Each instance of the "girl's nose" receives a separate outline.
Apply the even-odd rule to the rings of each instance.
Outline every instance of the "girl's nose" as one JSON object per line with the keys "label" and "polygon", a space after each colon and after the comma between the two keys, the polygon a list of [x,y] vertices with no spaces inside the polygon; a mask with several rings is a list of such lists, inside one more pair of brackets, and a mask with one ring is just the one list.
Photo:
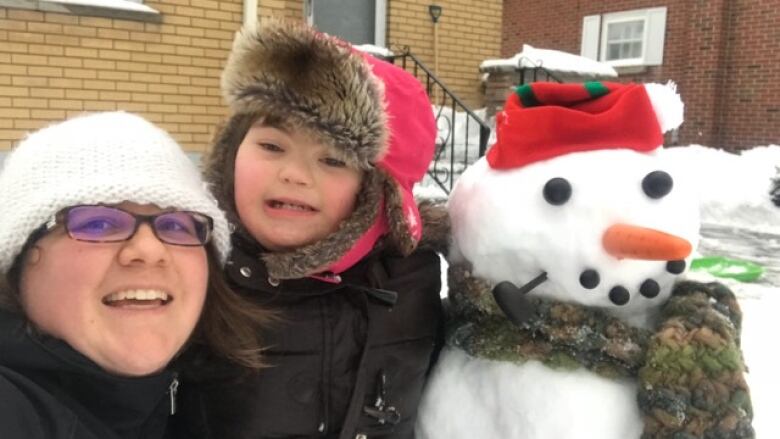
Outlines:
{"label": "girl's nose", "polygon": [[300,159],[292,159],[285,162],[280,172],[280,177],[284,182],[299,185],[308,186],[312,181],[312,173],[309,164]]}

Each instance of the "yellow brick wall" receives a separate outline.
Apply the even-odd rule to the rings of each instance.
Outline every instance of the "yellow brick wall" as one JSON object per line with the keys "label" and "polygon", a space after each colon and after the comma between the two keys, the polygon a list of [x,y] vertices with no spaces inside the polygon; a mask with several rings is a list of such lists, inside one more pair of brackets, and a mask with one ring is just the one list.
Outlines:
{"label": "yellow brick wall", "polygon": [[[72,15],[0,7],[0,150],[8,150],[29,131],[84,112],[120,109],[139,113],[169,131],[188,151],[201,152],[207,148],[214,129],[226,113],[219,89],[219,77],[234,36],[242,21],[242,0],[168,0],[144,2],[161,13],[162,23]],[[478,63],[500,54],[501,0],[439,0],[444,12],[439,24],[439,75],[453,91],[474,107],[485,105],[479,79]],[[428,0],[388,0],[387,27],[388,47],[407,45],[429,66],[433,68],[433,27],[427,12]],[[258,0],[258,13],[261,23],[270,18],[303,20],[303,0]]]}
{"label": "yellow brick wall", "polygon": [[457,95],[473,108],[484,106],[484,94],[481,88],[479,67],[480,63],[486,59],[499,57],[501,48],[502,0],[438,0],[434,2],[427,0],[388,0],[388,18],[387,39],[390,48],[395,50],[396,46],[410,46],[411,51],[430,68],[434,70],[434,35],[433,24],[428,13],[428,5],[435,2],[444,9],[438,24],[438,57],[439,71],[434,73]]}
{"label": "yellow brick wall", "polygon": [[258,0],[258,10],[261,26],[267,19],[303,20],[303,4],[304,0]]}
{"label": "yellow brick wall", "polygon": [[214,128],[226,112],[219,89],[219,77],[235,33],[242,21],[242,0],[167,0],[143,2],[163,14],[161,23],[71,15],[0,7],[0,150],[7,150],[28,132],[54,121],[85,112],[120,109],[139,113],[169,131],[189,151],[200,152],[208,145]]}

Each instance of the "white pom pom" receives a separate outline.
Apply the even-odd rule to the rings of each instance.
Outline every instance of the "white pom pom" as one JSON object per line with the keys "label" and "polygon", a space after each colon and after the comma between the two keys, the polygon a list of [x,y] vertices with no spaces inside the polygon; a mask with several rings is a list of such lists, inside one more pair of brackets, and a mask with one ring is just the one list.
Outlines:
{"label": "white pom pom", "polygon": [[679,95],[676,91],[676,84],[670,80],[666,85],[654,83],[645,84],[646,91],[650,99],[662,132],[666,132],[675,129],[681,125],[684,119],[683,115],[684,109],[684,105]]}

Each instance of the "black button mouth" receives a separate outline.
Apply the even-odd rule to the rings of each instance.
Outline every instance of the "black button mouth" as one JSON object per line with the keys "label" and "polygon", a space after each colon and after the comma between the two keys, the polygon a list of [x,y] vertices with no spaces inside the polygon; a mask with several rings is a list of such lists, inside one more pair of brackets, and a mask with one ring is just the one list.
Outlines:
{"label": "black button mouth", "polygon": [[589,289],[594,289],[599,285],[600,281],[600,277],[599,273],[595,270],[591,269],[585,269],[581,274],[579,279],[580,283],[584,288]]}
{"label": "black button mouth", "polygon": [[620,286],[615,286],[610,290],[609,294],[609,298],[612,303],[620,306],[624,305],[628,303],[630,299],[630,294],[628,290],[624,287]]}
{"label": "black button mouth", "polygon": [[651,279],[647,279],[641,284],[640,289],[640,294],[647,298],[653,298],[657,297],[660,292],[660,285],[655,280]]}
{"label": "black button mouth", "polygon": [[666,265],[666,269],[669,273],[677,275],[683,273],[686,268],[686,264],[685,260],[677,260],[673,261],[669,261]]}

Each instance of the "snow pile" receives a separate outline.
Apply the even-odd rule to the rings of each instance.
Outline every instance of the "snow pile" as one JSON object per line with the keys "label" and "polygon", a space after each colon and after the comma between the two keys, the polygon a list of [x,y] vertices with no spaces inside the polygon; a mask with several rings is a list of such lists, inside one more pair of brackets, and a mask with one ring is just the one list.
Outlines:
{"label": "snow pile", "polygon": [[772,202],[769,194],[772,179],[780,166],[780,146],[776,145],[757,147],[744,151],[738,155],[721,150],[697,145],[692,145],[685,147],[666,148],[663,153],[671,160],[670,165],[682,168],[678,174],[687,173],[698,187],[701,206],[702,223],[734,226],[774,233],[780,233],[780,211]]}
{"label": "snow pile", "polygon": [[481,62],[480,71],[530,68],[543,67],[549,71],[595,77],[617,77],[618,75],[614,68],[606,64],[587,58],[562,51],[546,49],[538,49],[526,44],[521,51],[509,59],[492,59]]}

